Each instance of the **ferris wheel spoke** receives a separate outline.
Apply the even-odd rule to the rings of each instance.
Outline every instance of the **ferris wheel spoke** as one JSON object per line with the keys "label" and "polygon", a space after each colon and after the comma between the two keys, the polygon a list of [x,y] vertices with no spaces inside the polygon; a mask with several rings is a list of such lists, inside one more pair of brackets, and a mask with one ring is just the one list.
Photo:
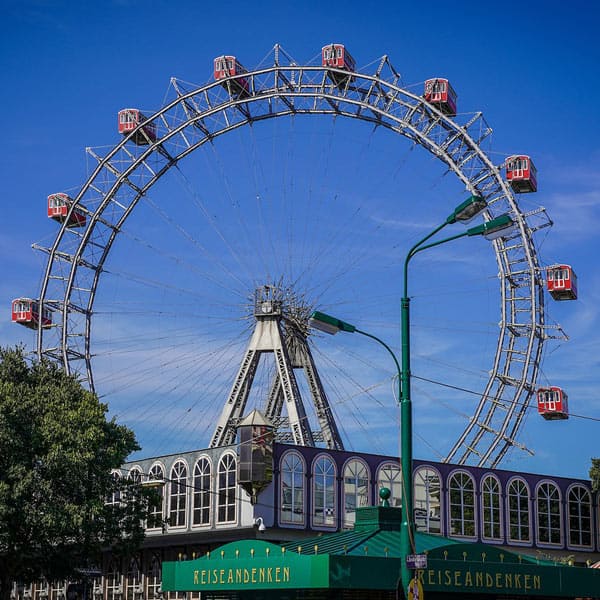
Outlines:
{"label": "ferris wheel spoke", "polygon": [[[493,242],[498,280],[483,272],[478,286],[464,275],[461,295],[453,292],[442,265],[425,264],[444,294],[417,277],[415,304],[431,312],[441,306],[439,319],[419,322],[419,308],[415,312],[415,331],[427,350],[414,357],[459,378],[474,377],[479,385],[483,371],[490,371],[479,401],[469,405],[472,416],[445,459],[494,466],[513,446],[531,399],[548,330],[533,234],[549,224],[537,209],[524,212],[484,148],[490,144],[491,129],[481,113],[464,114],[427,100],[420,92],[400,87],[400,77],[386,57],[378,61],[374,73],[331,69],[318,64],[297,65],[277,46],[272,63],[234,79],[197,86],[172,79],[171,96],[156,113],[137,111],[143,118],[114,148],[87,150],[94,163],[88,180],[72,200],[85,216],[85,228],[62,225],[54,242],[43,250],[49,256],[38,300],[55,314],[51,327],[38,326],[38,354],[61,359],[67,370],[79,373],[94,390],[112,379],[101,368],[105,361],[125,361],[112,371],[117,389],[135,390],[160,372],[156,391],[173,401],[173,428],[185,422],[184,395],[217,364],[226,365],[214,377],[212,389],[198,402],[215,410],[234,377],[243,342],[237,335],[254,324],[253,292],[258,286],[275,283],[308,306],[334,305],[364,318],[385,333],[386,322],[397,321],[397,300],[376,293],[392,280],[401,260],[396,251],[408,240],[417,238],[430,217],[427,202],[440,202],[465,190],[486,197],[489,217],[509,211],[519,226],[513,237]],[[458,333],[476,340],[485,336],[490,369],[455,352],[456,359],[441,365],[434,341],[456,348]],[[501,322],[492,326],[470,297],[488,297],[491,283],[499,282]],[[146,365],[132,372],[124,358],[134,354],[137,345],[146,352]],[[472,321],[459,323],[450,316],[451,307],[461,304],[471,308]],[[377,405],[379,396],[344,369],[347,380]],[[352,406],[354,424],[360,429],[367,420],[362,407]],[[155,397],[147,399],[147,425],[161,405]],[[269,389],[275,372],[264,370],[261,385]],[[434,190],[425,189],[415,171],[434,181]],[[381,137],[393,140],[393,152],[386,155]],[[423,147],[432,158],[423,162],[414,150]],[[202,425],[185,423],[191,437],[199,432]],[[468,267],[454,262],[453,269],[465,274]],[[346,354],[359,366],[359,354]],[[212,351],[204,353],[201,343],[210,344]]]}

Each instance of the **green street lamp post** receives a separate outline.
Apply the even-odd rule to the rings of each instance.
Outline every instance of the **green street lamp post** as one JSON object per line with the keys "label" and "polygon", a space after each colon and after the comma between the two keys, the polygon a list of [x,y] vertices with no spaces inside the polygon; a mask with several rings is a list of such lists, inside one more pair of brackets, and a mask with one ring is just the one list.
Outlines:
{"label": "green street lamp post", "polygon": [[446,220],[413,246],[409,251],[404,262],[403,279],[403,296],[401,300],[401,367],[390,348],[382,340],[347,323],[318,311],[313,312],[309,321],[311,326],[331,334],[341,331],[359,333],[375,340],[385,347],[392,356],[398,371],[400,391],[401,425],[401,467],[403,486],[403,495],[402,502],[403,512],[400,535],[401,579],[405,597],[408,598],[408,587],[413,574],[406,561],[407,556],[416,553],[413,503],[412,466],[413,453],[412,410],[410,380],[410,321],[408,289],[408,265],[414,255],[424,250],[464,237],[483,236],[491,240],[505,235],[515,226],[512,218],[505,214],[468,229],[458,234],[432,242],[425,243],[449,224],[468,221],[486,208],[486,203],[482,197],[474,195],[458,206]]}

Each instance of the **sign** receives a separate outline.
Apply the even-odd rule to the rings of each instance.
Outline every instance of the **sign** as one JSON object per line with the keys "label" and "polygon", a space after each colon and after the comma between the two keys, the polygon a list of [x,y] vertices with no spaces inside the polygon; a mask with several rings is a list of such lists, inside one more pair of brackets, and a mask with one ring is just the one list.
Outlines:
{"label": "sign", "polygon": [[406,566],[410,569],[427,569],[427,554],[414,554],[412,555],[406,555]]}
{"label": "sign", "polygon": [[409,583],[408,588],[408,600],[424,600],[424,593],[422,584],[420,578],[412,578]]}

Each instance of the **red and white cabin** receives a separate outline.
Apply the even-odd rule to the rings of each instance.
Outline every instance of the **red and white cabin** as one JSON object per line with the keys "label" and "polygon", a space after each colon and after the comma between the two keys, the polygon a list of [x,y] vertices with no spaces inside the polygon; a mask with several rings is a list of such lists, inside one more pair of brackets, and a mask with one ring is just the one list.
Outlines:
{"label": "red and white cabin", "polygon": [[74,200],[64,193],[56,193],[48,196],[48,207],[47,211],[48,217],[53,219],[61,223],[66,222],[67,227],[83,227],[86,223],[86,214],[79,208],[75,206],[69,216],[69,212]]}
{"label": "red and white cabin", "polygon": [[537,192],[537,171],[530,157],[525,155],[515,155],[506,158],[506,179],[510,184],[513,190],[518,193]]}
{"label": "red and white cabin", "polygon": [[538,413],[545,419],[550,420],[563,420],[569,418],[568,407],[568,398],[566,393],[559,387],[552,386],[538,389],[537,394]]}
{"label": "red and white cabin", "polygon": [[[33,329],[37,328],[40,321],[39,301],[27,298],[19,298],[12,301],[12,321]],[[44,307],[41,314],[41,321],[43,329],[52,326],[52,318],[50,310]]]}
{"label": "red and white cabin", "polygon": [[142,124],[145,123],[136,133],[132,139],[136,145],[146,145],[156,141],[157,137],[156,132],[156,125],[152,122],[147,122],[147,117],[138,109],[130,108],[119,110],[118,117],[118,132],[123,135],[128,135]]}
{"label": "red and white cabin", "polygon": [[[355,72],[355,61],[343,44],[335,44],[333,43],[322,47],[322,66],[340,69],[350,72]],[[348,81],[352,81],[353,77],[346,75],[342,75],[338,73],[329,73],[329,75],[336,85],[345,85]]]}
{"label": "red and white cabin", "polygon": [[248,78],[239,76],[247,73],[247,69],[233,56],[224,55],[214,58],[214,77],[216,81],[220,81],[225,80],[231,77],[237,77],[227,81],[223,81],[222,85],[237,97],[247,97],[250,92],[250,87]]}
{"label": "red and white cabin", "polygon": [[554,300],[562,301],[565,300],[577,300],[577,277],[571,266],[567,265],[553,265],[546,268],[547,280],[547,289]]}
{"label": "red and white cabin", "polygon": [[424,99],[429,103],[437,107],[443,113],[450,116],[456,116],[457,100],[457,96],[448,79],[440,78],[433,78],[425,81],[424,92]]}

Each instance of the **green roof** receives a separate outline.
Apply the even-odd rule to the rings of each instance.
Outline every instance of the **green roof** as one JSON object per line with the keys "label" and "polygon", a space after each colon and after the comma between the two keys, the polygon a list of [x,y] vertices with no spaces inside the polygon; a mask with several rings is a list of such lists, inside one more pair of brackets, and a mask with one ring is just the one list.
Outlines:
{"label": "green roof", "polygon": [[[401,510],[397,508],[378,506],[356,509],[356,519],[353,530],[324,534],[297,542],[292,542],[281,545],[287,550],[304,554],[320,554],[401,558],[400,537]],[[455,540],[437,535],[416,532],[415,537],[415,554],[425,553],[431,558],[438,558],[446,560],[464,560],[480,562],[531,563],[550,566],[553,562],[511,552],[486,544]]]}

